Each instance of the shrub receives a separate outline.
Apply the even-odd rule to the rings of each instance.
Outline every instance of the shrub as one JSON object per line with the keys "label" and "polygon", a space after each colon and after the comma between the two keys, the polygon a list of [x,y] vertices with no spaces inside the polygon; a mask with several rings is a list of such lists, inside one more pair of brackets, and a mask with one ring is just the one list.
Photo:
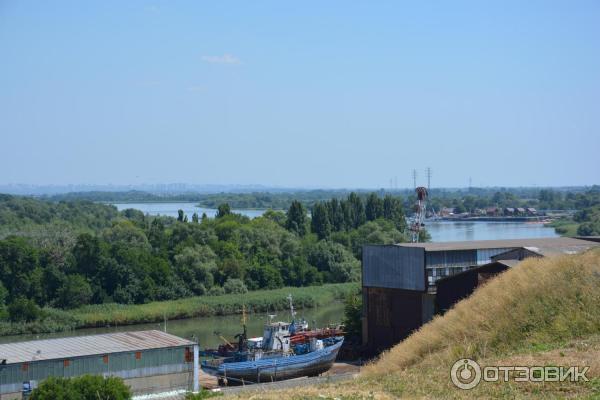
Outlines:
{"label": "shrub", "polygon": [[12,303],[8,307],[8,312],[10,320],[14,322],[31,322],[36,320],[40,317],[41,313],[40,309],[33,300],[22,298],[18,298]]}
{"label": "shrub", "polygon": [[243,294],[248,292],[248,290],[246,286],[241,279],[229,278],[225,283],[223,287],[225,293],[230,294]]}
{"label": "shrub", "polygon": [[60,377],[51,377],[43,381],[38,388],[34,389],[30,398],[32,400],[54,400],[58,399],[65,400],[129,400],[132,396],[130,389],[126,386],[121,378],[115,377],[109,377],[105,378],[101,376],[88,375],[69,379]]}

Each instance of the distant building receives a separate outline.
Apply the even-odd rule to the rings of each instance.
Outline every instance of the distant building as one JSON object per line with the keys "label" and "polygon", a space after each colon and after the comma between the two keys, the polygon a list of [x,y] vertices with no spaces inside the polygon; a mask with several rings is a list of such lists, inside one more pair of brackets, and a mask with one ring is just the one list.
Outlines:
{"label": "distant building", "polygon": [[504,209],[504,213],[507,215],[514,215],[515,211],[515,209],[510,207]]}
{"label": "distant building", "polygon": [[444,207],[440,210],[440,216],[446,217],[454,214],[455,210],[454,208]]}
{"label": "distant building", "polygon": [[531,215],[537,215],[537,210],[534,208],[531,207],[526,209],[528,214]]}
{"label": "distant building", "polygon": [[[443,289],[443,307],[448,307],[460,298],[469,294],[478,285],[493,274],[508,268],[508,264],[528,256],[545,256],[551,254],[572,254],[583,251],[595,246],[600,246],[598,242],[561,237],[556,238],[499,240],[428,243],[403,243],[395,245],[368,245],[363,247],[362,272],[363,317],[363,341],[370,352],[377,353],[392,346],[408,336],[413,331],[431,319],[436,312],[437,282],[447,282],[447,277],[460,274],[462,281],[455,281],[460,289]],[[455,283],[444,283],[447,288]]]}
{"label": "distant building", "polygon": [[521,215],[525,215],[526,212],[524,208],[519,207],[517,208],[516,209],[517,214]]}
{"label": "distant building", "polygon": [[486,215],[489,216],[498,216],[499,214],[499,209],[496,207],[487,207],[485,211]]}
{"label": "distant building", "polygon": [[51,376],[66,377],[74,377],[88,374],[121,377],[134,393],[144,393],[164,392],[178,389],[199,390],[198,345],[191,341],[156,330],[149,331],[127,332],[62,338],[0,344],[0,359],[6,359],[5,365],[0,365],[0,399],[21,399],[24,386],[35,388],[45,379]]}

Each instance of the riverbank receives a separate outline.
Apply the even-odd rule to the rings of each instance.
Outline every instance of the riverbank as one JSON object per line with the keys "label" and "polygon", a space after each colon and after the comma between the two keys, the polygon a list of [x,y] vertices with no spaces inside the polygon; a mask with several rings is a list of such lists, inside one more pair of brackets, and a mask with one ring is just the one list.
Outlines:
{"label": "riverbank", "polygon": [[298,288],[292,287],[270,290],[253,291],[245,294],[229,294],[217,296],[202,296],[166,301],[127,305],[115,303],[85,306],[77,309],[65,311],[48,308],[44,310],[45,315],[42,320],[26,323],[16,323],[4,322],[0,324],[0,336],[34,333],[49,333],[67,331],[77,329],[150,323],[189,318],[241,314],[244,305],[248,313],[265,313],[288,309],[289,305],[287,297],[290,293],[293,297],[294,307],[298,309],[318,307],[346,297],[359,291],[359,283],[342,283]]}

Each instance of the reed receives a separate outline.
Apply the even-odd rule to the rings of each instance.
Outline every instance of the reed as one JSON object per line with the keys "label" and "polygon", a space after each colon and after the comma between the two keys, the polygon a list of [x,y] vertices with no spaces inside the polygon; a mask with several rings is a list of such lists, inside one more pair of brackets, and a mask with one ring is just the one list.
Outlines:
{"label": "reed", "polygon": [[290,293],[293,297],[294,306],[299,309],[320,306],[336,300],[340,300],[359,291],[358,283],[344,283],[305,287],[288,287],[279,289],[254,291],[243,294],[228,294],[217,296],[200,296],[168,301],[154,302],[136,305],[110,304],[92,305],[73,310],[72,314],[78,321],[78,327],[98,327],[110,325],[121,325],[160,322],[165,318],[170,319],[176,319],[220,315],[240,314],[244,306],[249,313],[262,313],[289,308],[287,297]]}

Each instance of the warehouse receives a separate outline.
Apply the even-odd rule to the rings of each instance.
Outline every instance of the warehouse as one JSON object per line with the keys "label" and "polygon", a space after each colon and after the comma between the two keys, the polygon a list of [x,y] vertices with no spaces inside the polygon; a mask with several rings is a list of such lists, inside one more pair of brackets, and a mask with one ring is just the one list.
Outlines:
{"label": "warehouse", "polygon": [[[368,245],[363,247],[362,276],[363,309],[362,320],[363,343],[366,347],[368,353],[377,353],[392,346],[408,336],[413,331],[431,319],[436,312],[436,282],[441,279],[500,260],[503,254],[508,259],[521,259],[527,256],[541,256],[553,254],[574,254],[600,244],[596,242],[573,238],[558,237],[554,238],[494,240],[428,243],[405,243],[394,245]],[[462,283],[466,292],[457,294],[459,297],[447,299],[444,306],[471,293],[484,277],[474,274],[465,274]]]}
{"label": "warehouse", "polygon": [[194,342],[156,330],[148,331],[126,332],[0,344],[0,399],[21,399],[23,390],[28,387],[35,388],[42,381],[50,376],[65,377],[73,377],[87,374],[122,377],[134,393],[153,393],[177,389],[198,390],[198,346]]}

